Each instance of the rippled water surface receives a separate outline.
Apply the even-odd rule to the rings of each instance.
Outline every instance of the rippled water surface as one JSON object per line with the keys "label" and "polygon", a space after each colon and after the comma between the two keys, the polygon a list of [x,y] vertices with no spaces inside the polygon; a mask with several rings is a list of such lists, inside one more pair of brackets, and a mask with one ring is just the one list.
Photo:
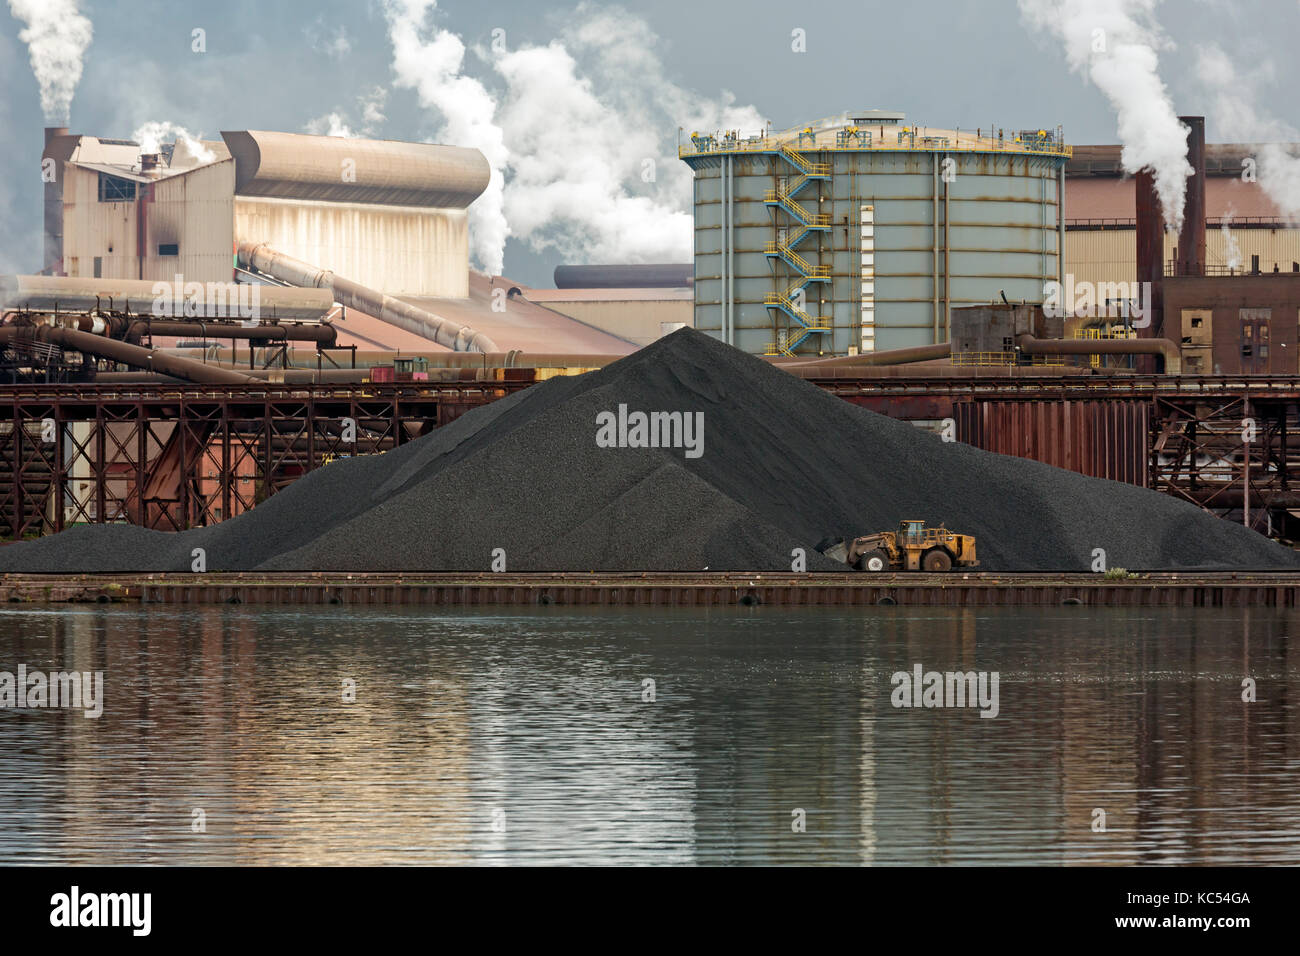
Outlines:
{"label": "rippled water surface", "polygon": [[[67,710],[0,709],[0,863],[1213,863],[1300,863],[1300,667],[1290,645],[1300,616],[1267,610],[936,609],[488,610],[13,608],[0,609],[0,669],[103,671],[105,707],[98,720]],[[982,719],[977,708],[895,708],[891,674],[925,670],[998,672],[998,716]],[[1258,700],[1243,703],[1243,677],[1255,680]]]}

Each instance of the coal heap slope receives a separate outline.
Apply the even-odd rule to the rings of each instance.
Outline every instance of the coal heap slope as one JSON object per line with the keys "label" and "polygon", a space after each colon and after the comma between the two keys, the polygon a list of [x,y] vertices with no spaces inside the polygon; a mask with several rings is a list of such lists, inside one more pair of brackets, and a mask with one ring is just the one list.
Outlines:
{"label": "coal heap slope", "polygon": [[[1297,568],[1300,557],[1257,534],[1157,493],[970,448],[859,408],[694,330],[682,330],[598,372],[550,380],[492,404],[385,455],[347,460],[316,470],[251,511],[211,528],[170,535],[117,525],[87,528],[0,549],[0,571],[190,570],[192,548],[203,547],[210,570],[490,570],[495,553],[503,552],[507,571],[790,570],[794,549],[806,551],[809,570],[844,570],[811,550],[819,540],[894,527],[902,518],[918,518],[976,535],[983,570],[1088,571],[1099,548],[1109,565],[1136,569]],[[597,442],[598,416],[620,413],[633,421],[635,411],[703,415],[703,447],[603,447]]]}

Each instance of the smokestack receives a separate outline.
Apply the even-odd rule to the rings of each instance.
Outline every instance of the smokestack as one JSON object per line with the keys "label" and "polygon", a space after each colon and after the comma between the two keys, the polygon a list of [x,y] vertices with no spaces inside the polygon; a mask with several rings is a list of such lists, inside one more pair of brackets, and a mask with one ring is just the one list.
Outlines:
{"label": "smokestack", "polygon": [[1150,324],[1138,330],[1139,337],[1163,337],[1163,290],[1164,220],[1162,208],[1156,189],[1155,174],[1149,169],[1142,169],[1135,175],[1137,282],[1150,284],[1152,314]]}
{"label": "smokestack", "polygon": [[1205,276],[1206,258],[1206,178],[1205,121],[1203,116],[1181,116],[1180,121],[1189,127],[1187,139],[1187,159],[1194,171],[1187,181],[1182,227],[1178,244],[1177,275]]}
{"label": "smokestack", "polygon": [[160,162],[160,156],[156,153],[142,153],[140,157],[141,173],[156,170]]}
{"label": "smokestack", "polygon": [[67,158],[67,145],[56,141],[69,135],[68,127],[45,127],[44,132],[44,149],[42,155],[42,176],[44,196],[43,251],[43,272],[53,275],[63,273],[63,249],[62,194],[63,190],[64,162]]}

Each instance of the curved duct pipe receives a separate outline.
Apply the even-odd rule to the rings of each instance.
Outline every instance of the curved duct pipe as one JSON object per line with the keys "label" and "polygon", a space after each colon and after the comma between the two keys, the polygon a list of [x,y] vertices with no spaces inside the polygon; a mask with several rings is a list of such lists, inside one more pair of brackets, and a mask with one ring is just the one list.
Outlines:
{"label": "curved duct pipe", "polygon": [[333,297],[324,289],[256,286],[256,301],[252,301],[251,286],[230,282],[162,281],[31,275],[0,275],[0,305],[7,311],[71,314],[86,313],[107,318],[104,313],[183,320],[237,321],[257,316],[271,323],[322,321],[333,308]]}
{"label": "curved duct pipe", "polygon": [[238,259],[244,265],[296,286],[330,288],[337,302],[348,308],[352,308],[456,351],[497,352],[499,347],[485,334],[443,318],[372,289],[271,249],[264,243],[240,242],[238,246]]}
{"label": "curved duct pipe", "polygon": [[791,371],[813,367],[824,367],[846,369],[865,367],[911,364],[948,358],[951,353],[951,342],[944,342],[938,344],[828,358],[776,359],[773,364]]}
{"label": "curved duct pipe", "polygon": [[233,370],[209,365],[178,356],[162,354],[149,349],[85,332],[69,329],[42,325],[33,327],[0,327],[0,342],[42,341],[131,366],[145,371],[156,372],[203,384],[228,384],[241,385],[256,384],[258,380]]}
{"label": "curved duct pipe", "polygon": [[1016,346],[1028,355],[1160,355],[1163,361],[1163,373],[1171,375],[1181,374],[1181,353],[1178,345],[1170,340],[1162,338],[1099,340],[1039,340],[1027,332],[1016,336]]}
{"label": "curved duct pipe", "polygon": [[[243,369],[245,374],[262,384],[311,385],[362,384],[368,381],[371,370],[367,368],[347,369],[274,368],[270,369]],[[95,376],[95,383],[126,383],[173,382],[177,380],[172,376],[137,371],[100,373]],[[435,385],[442,382],[463,383],[467,386],[492,388],[501,384],[498,380],[477,378],[474,370],[462,370],[459,377],[439,378],[424,382],[405,382],[396,384],[419,386]],[[230,364],[219,364],[219,368],[233,369]]]}
{"label": "curved duct pipe", "polygon": [[285,325],[269,324],[249,327],[199,321],[143,320],[131,323],[126,332],[126,338],[129,342],[136,343],[143,334],[151,334],[172,337],[197,337],[203,339],[227,339],[312,342],[329,347],[334,345],[337,339],[336,329],[330,325]]}
{"label": "curved duct pipe", "polygon": [[[467,368],[471,369],[524,368],[576,368],[587,369],[603,367],[629,356],[624,354],[532,353],[514,350],[509,352],[470,353],[442,352],[438,353],[402,352],[401,357],[422,357],[426,359],[429,368]],[[373,364],[392,364],[394,353],[358,349],[357,362]]]}

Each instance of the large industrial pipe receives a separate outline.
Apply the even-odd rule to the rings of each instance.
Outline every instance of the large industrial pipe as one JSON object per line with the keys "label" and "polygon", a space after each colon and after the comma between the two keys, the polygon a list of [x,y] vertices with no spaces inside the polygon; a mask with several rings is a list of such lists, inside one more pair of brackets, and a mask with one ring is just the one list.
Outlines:
{"label": "large industrial pipe", "polygon": [[1038,339],[1026,332],[1016,336],[1016,345],[1025,355],[1160,355],[1163,360],[1163,370],[1165,374],[1176,375],[1181,373],[1181,357],[1179,345],[1165,338],[1097,340],[1048,340]]}
{"label": "large industrial pipe", "polygon": [[58,327],[42,325],[30,327],[8,326],[0,329],[0,342],[40,341],[58,345],[77,351],[114,361],[147,371],[153,371],[204,384],[249,384],[257,381],[251,377],[232,370],[213,366],[174,355],[170,355],[90,333]]}
{"label": "large industrial pipe", "polygon": [[456,368],[479,369],[512,368],[577,368],[586,369],[603,367],[628,356],[624,354],[534,353],[514,350],[505,352],[477,353],[438,352],[434,353],[403,352],[395,356],[393,352],[358,349],[356,359],[359,364],[391,365],[395,357],[424,358],[429,368]]}
{"label": "large industrial pipe", "polygon": [[234,320],[253,318],[272,322],[295,321],[321,321],[333,307],[332,294],[323,289],[216,283],[182,282],[125,279],[26,275],[2,275],[0,279],[0,309],[38,312],[74,312],[103,313],[112,312],[181,320],[195,319]]}
{"label": "large industrial pipe", "polygon": [[851,368],[911,364],[937,360],[949,357],[951,353],[951,342],[943,342],[937,344],[829,358],[787,359],[775,359],[772,363],[789,370],[796,370],[815,366],[821,368]]}
{"label": "large industrial pipe", "polygon": [[693,280],[693,265],[689,263],[677,264],[666,264],[572,265],[560,265],[555,268],[553,275],[556,289],[678,288],[690,286]]}
{"label": "large industrial pipe", "polygon": [[271,249],[265,243],[239,242],[238,255],[240,263],[286,282],[299,286],[331,289],[334,297],[343,306],[356,309],[368,315],[457,351],[496,352],[499,347],[485,334],[443,318],[372,289]]}
{"label": "large industrial pipe", "polygon": [[236,339],[243,340],[292,341],[312,342],[327,347],[333,347],[337,339],[336,329],[331,325],[266,325],[246,326],[195,321],[142,320],[134,322],[127,328],[126,339],[134,344],[142,335],[155,335],[206,340]]}

